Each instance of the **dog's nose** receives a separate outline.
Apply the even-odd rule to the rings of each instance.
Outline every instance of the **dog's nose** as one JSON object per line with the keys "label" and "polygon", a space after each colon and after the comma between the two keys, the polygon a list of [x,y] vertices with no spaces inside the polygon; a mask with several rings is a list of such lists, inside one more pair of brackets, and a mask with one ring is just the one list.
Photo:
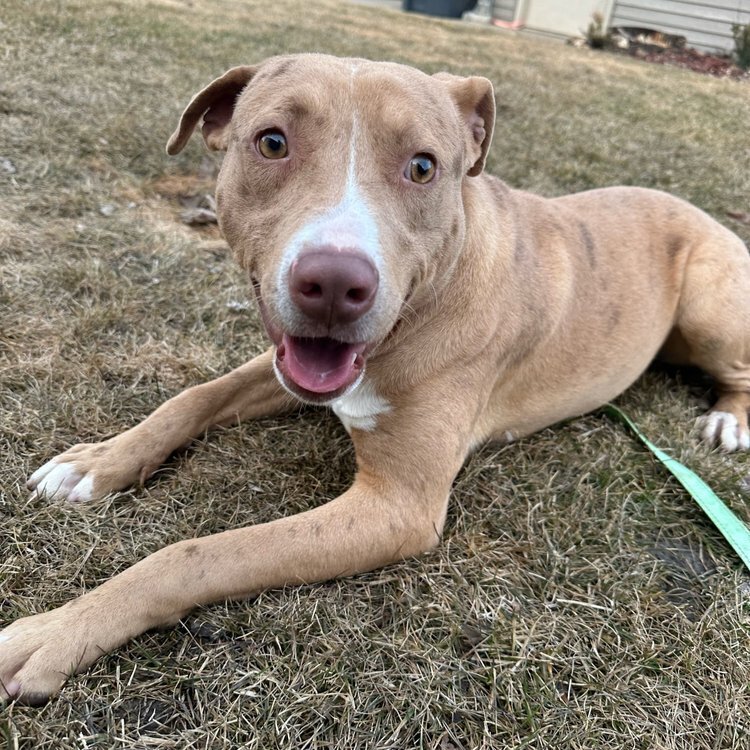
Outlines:
{"label": "dog's nose", "polygon": [[351,323],[363,316],[373,305],[378,287],[379,279],[378,271],[369,257],[356,250],[341,250],[329,248],[311,248],[300,253],[290,267],[289,284],[292,300],[303,313],[315,321],[330,325]]}

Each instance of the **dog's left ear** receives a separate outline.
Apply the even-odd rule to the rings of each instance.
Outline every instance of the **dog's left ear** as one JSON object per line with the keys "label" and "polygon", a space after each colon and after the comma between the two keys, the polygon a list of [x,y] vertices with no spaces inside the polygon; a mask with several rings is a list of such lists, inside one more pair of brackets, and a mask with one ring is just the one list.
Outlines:
{"label": "dog's left ear", "polygon": [[466,173],[470,176],[476,176],[483,170],[493,134],[495,119],[495,103],[492,82],[481,76],[461,77],[446,73],[439,73],[432,76],[446,85],[466,125],[468,151],[470,167]]}
{"label": "dog's left ear", "polygon": [[213,81],[194,96],[182,114],[177,128],[168,141],[166,150],[169,155],[175,155],[185,147],[200,118],[203,117],[202,133],[209,150],[224,150],[228,147],[229,129],[237,98],[256,73],[258,66],[239,66],[229,70],[223,75]]}

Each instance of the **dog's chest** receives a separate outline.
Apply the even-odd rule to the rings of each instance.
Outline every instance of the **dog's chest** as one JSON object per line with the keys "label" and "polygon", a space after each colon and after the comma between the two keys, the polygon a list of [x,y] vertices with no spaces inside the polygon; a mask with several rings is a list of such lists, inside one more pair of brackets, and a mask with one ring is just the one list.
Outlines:
{"label": "dog's chest", "polygon": [[372,383],[365,378],[352,392],[338,399],[331,404],[333,410],[349,433],[353,429],[367,431],[373,431],[377,425],[377,417],[392,410],[388,401],[378,395]]}

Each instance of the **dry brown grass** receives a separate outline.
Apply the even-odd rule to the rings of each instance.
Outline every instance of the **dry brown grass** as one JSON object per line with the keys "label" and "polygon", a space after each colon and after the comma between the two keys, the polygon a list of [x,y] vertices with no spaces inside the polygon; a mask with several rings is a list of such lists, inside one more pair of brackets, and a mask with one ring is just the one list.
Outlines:
{"label": "dry brown grass", "polygon": [[[165,158],[163,144],[191,92],[231,65],[286,51],[323,50],[487,75],[496,83],[500,117],[489,167],[515,185],[551,194],[620,182],[670,189],[724,219],[724,211],[750,209],[749,87],[481,29],[334,2],[70,2],[5,0],[1,15],[0,156],[12,160],[14,175],[0,167],[0,551],[0,622],[56,605],[171,541],[297,512],[344,489],[354,460],[344,430],[325,412],[307,411],[290,420],[268,421],[214,434],[174,460],[148,486],[84,508],[28,499],[22,483],[31,469],[75,441],[101,439],[123,429],[186,386],[220,374],[262,350],[265,341],[255,312],[235,312],[227,303],[247,300],[247,289],[220,241],[176,223],[176,193],[197,183],[203,152],[197,142],[173,162]],[[144,635],[69,683],[59,698],[41,710],[13,706],[0,710],[0,735],[10,748],[540,748],[622,748],[668,750],[747,748],[750,725],[749,583],[740,563],[691,501],[621,428],[601,415],[590,415],[511,446],[478,450],[459,476],[442,546],[427,557],[349,580],[264,594],[254,601],[198,610],[174,630]],[[746,520],[747,459],[708,453],[688,434],[691,423],[706,405],[707,384],[698,378],[651,371],[620,402],[660,444],[702,474]],[[748,241],[748,226],[726,221]]]}

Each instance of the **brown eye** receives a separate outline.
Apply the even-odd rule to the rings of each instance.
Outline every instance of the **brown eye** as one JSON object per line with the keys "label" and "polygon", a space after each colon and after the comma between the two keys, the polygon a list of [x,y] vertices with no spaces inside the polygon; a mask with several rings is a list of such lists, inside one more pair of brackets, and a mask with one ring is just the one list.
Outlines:
{"label": "brown eye", "polygon": [[407,170],[407,177],[415,183],[424,184],[428,183],[434,178],[436,170],[436,164],[432,157],[425,154],[418,154],[410,160]]}
{"label": "brown eye", "polygon": [[288,148],[286,138],[280,131],[272,130],[264,133],[260,136],[257,143],[259,152],[266,158],[271,159],[281,159],[287,156],[288,152]]}

